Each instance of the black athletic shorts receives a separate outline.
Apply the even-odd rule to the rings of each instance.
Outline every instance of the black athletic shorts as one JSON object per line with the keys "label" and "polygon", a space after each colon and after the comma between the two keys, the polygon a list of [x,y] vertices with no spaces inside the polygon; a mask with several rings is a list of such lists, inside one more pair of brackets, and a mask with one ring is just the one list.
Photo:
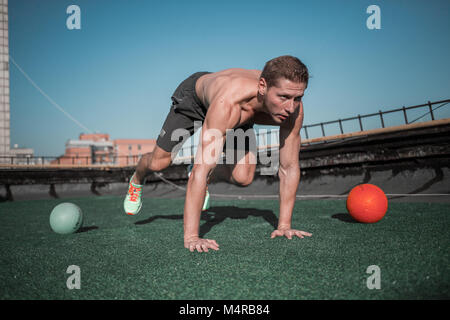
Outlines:
{"label": "black athletic shorts", "polygon": [[[185,141],[188,137],[192,136],[197,129],[202,126],[194,125],[196,121],[198,124],[203,123],[206,116],[207,110],[196,94],[195,87],[196,82],[201,76],[211,72],[198,72],[191,75],[179,85],[171,97],[172,101],[172,105],[160,132],[157,141],[157,145],[164,150],[168,152],[177,153],[181,146],[180,142]],[[245,133],[248,129],[252,129],[252,133],[254,136],[253,124],[246,124],[240,127]],[[246,143],[246,148],[248,151],[248,143]]]}

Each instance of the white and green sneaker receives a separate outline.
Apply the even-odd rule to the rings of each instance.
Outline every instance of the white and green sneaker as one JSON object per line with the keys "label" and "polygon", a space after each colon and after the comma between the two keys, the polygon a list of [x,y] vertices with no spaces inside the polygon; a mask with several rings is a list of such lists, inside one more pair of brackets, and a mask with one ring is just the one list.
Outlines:
{"label": "white and green sneaker", "polygon": [[[203,203],[202,211],[207,211],[210,207],[210,195],[208,191],[208,187],[207,185],[206,190],[204,204]],[[190,177],[192,169],[193,169],[193,164],[190,164],[188,167],[188,177]]]}
{"label": "white and green sneaker", "polygon": [[142,189],[143,185],[139,185],[132,182],[134,177],[134,173],[130,180],[128,192],[124,201],[124,209],[126,214],[129,215],[134,215],[138,214],[142,206]]}

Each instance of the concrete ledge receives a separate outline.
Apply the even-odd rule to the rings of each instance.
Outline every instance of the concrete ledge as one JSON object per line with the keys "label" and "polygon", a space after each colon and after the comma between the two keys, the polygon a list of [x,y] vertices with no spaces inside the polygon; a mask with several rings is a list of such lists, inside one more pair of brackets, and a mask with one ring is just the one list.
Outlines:
{"label": "concrete ledge", "polygon": [[[412,168],[392,166],[369,166],[357,169],[350,167],[338,170],[326,169],[303,171],[298,191],[297,190],[298,199],[339,199],[344,200],[349,191],[355,186],[362,183],[370,183],[380,186],[388,194],[395,194],[412,195],[410,197],[402,196],[392,196],[391,199],[404,200],[443,202],[450,203],[450,167],[434,167],[426,165],[419,168]],[[48,199],[68,199],[76,197],[93,196],[116,196],[125,197],[128,187],[128,183],[106,183],[94,186],[88,183],[87,184],[23,185],[4,186],[0,190],[0,201],[12,200],[16,201],[25,200]],[[210,184],[209,189],[212,199],[277,199],[279,191],[279,181],[276,177],[256,175],[252,184],[247,187],[241,187],[222,182]],[[143,192],[144,198],[181,198],[185,197],[186,179],[168,183],[160,180],[156,182],[152,182],[145,184]],[[417,194],[431,195],[427,197],[412,196]]]}

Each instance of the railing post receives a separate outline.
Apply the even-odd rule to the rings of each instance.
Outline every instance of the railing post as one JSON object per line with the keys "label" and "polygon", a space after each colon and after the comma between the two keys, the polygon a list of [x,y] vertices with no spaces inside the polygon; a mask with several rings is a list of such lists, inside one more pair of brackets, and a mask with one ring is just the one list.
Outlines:
{"label": "railing post", "polygon": [[306,139],[309,139],[308,135],[307,126],[304,127],[304,128]]}
{"label": "railing post", "polygon": [[384,119],[383,118],[383,114],[381,110],[379,110],[379,113],[381,122],[382,128],[385,128]]}
{"label": "railing post", "polygon": [[339,123],[341,134],[345,133],[343,132],[343,128],[341,119],[337,120],[339,121]]}
{"label": "railing post", "polygon": [[324,137],[325,137],[325,133],[323,123],[320,123],[321,128],[323,136]]}
{"label": "railing post", "polygon": [[405,122],[405,124],[408,124],[407,114],[406,113],[406,109],[404,105],[402,109],[403,111]]}
{"label": "railing post", "polygon": [[363,131],[363,127],[362,123],[361,116],[362,115],[358,114],[358,118],[360,127],[360,130]]}
{"label": "railing post", "polygon": [[430,101],[428,101],[429,113],[430,111],[431,119],[434,121],[435,120],[433,112],[432,106]]}

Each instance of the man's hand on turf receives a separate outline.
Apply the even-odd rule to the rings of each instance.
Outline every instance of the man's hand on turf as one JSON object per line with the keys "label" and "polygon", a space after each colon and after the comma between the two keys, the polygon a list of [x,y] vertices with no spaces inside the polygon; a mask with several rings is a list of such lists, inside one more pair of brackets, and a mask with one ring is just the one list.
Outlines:
{"label": "man's hand on turf", "polygon": [[208,239],[194,238],[193,239],[189,239],[184,241],[184,246],[192,252],[196,250],[199,252],[208,252],[208,249],[219,250],[219,246],[215,240]]}
{"label": "man's hand on turf", "polygon": [[293,236],[296,236],[300,238],[304,238],[305,236],[310,237],[312,236],[312,234],[307,232],[289,228],[281,228],[279,227],[278,229],[272,232],[271,237],[272,239],[278,236],[284,236],[289,239],[292,239]]}

